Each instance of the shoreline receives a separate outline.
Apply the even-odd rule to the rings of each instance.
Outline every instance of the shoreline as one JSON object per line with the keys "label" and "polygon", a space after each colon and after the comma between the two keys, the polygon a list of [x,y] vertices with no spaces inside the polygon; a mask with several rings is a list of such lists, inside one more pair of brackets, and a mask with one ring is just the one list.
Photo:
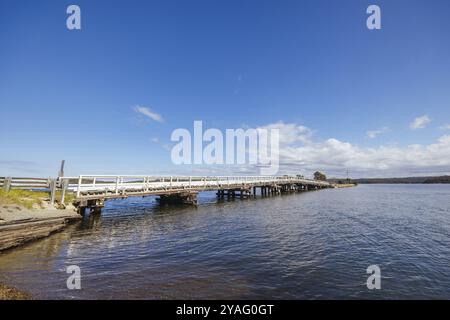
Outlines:
{"label": "shoreline", "polygon": [[358,184],[349,183],[347,184],[335,184],[334,183],[333,188],[345,188],[356,187],[357,185]]}
{"label": "shoreline", "polygon": [[[37,240],[45,238],[66,228],[69,224],[79,220],[82,218],[73,206],[68,206],[64,209],[58,209],[51,207],[36,209],[29,209],[17,204],[10,204],[0,203],[0,259],[2,254],[21,246]],[[0,300],[33,300],[31,295],[14,287],[8,285],[2,280],[0,280]]]}

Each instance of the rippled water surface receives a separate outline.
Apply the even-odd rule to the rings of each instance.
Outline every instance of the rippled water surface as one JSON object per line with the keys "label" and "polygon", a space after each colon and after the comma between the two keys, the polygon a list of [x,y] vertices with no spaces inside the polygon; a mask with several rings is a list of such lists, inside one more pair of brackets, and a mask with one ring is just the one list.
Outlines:
{"label": "rippled water surface", "polygon": [[[213,192],[201,194],[198,208],[181,206],[160,207],[153,198],[133,198],[108,202],[101,216],[86,216],[84,220],[53,236],[7,252],[0,254],[0,282],[15,286],[39,298],[107,298],[143,299],[210,298],[336,299],[341,298],[450,298],[450,185],[361,185],[355,188],[328,190],[263,198],[218,202]],[[81,268],[82,290],[67,290],[65,267],[76,264]],[[381,267],[381,290],[373,291],[366,289],[367,267],[375,263]]]}

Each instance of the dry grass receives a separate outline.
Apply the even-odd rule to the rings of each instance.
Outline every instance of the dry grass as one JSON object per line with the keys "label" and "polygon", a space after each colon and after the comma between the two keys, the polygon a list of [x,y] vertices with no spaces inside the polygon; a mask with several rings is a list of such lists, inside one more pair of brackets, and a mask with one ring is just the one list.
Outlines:
{"label": "dry grass", "polygon": [[[33,191],[25,190],[13,189],[8,192],[3,191],[5,190],[0,190],[0,204],[14,204],[22,206],[28,209],[32,209],[34,205],[40,205],[44,201],[49,201],[49,193],[40,191]],[[71,203],[74,198],[73,194],[66,192],[65,199],[65,204]],[[60,199],[60,191],[56,191],[56,199]]]}

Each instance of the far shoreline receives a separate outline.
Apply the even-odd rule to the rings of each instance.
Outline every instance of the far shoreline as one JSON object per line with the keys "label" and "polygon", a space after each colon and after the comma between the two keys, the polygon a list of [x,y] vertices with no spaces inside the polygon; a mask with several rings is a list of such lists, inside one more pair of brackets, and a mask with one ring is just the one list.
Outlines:
{"label": "far shoreline", "polygon": [[330,182],[340,183],[338,182],[340,181],[344,183],[348,181],[352,183],[363,184],[450,184],[450,175],[444,175],[440,176],[430,176],[402,177],[380,178],[364,178],[346,179],[334,178],[326,179]]}

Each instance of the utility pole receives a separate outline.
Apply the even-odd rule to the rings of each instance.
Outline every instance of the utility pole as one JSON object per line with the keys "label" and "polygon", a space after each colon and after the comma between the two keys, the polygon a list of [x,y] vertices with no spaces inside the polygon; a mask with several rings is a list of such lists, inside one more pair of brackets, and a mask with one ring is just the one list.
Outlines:
{"label": "utility pole", "polygon": [[61,163],[60,172],[59,170],[58,177],[64,177],[64,170],[65,160],[62,160]]}

